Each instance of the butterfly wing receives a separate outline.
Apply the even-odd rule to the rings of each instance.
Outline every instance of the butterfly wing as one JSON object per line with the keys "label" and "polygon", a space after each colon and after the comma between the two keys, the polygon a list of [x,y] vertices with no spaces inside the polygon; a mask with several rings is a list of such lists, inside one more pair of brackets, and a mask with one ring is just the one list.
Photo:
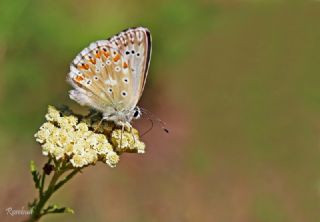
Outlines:
{"label": "butterfly wing", "polygon": [[106,114],[122,111],[131,110],[135,107],[139,100],[143,91],[149,67],[151,52],[151,36],[149,31],[145,28],[140,27],[126,30],[116,35],[109,40],[101,40],[93,43],[88,47],[81,51],[73,61],[70,66],[70,72],[68,75],[68,80],[74,88],[70,93],[70,98],[83,105],[91,107]]}

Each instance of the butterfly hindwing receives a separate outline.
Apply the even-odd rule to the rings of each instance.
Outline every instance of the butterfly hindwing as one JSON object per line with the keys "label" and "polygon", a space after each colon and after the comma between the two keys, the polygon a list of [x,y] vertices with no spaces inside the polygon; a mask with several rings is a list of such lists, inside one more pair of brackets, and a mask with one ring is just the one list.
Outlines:
{"label": "butterfly hindwing", "polygon": [[74,60],[70,66],[70,72],[68,76],[69,81],[75,89],[70,91],[70,97],[82,105],[86,105],[96,109],[104,113],[109,113],[126,110],[130,110],[134,108],[141,96],[145,84],[150,60],[151,48],[151,37],[149,31],[144,28],[133,28],[122,32],[116,35],[109,40],[101,40],[91,44],[89,47],[82,50]]}

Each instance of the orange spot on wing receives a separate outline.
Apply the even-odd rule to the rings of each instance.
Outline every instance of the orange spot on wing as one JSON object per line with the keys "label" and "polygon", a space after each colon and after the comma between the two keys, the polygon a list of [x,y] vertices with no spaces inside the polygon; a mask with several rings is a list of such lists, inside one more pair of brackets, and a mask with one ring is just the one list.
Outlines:
{"label": "orange spot on wing", "polygon": [[97,57],[95,58],[100,58],[101,56],[101,51],[97,51],[95,55]]}
{"label": "orange spot on wing", "polygon": [[123,68],[126,68],[124,69],[128,68],[128,65],[125,61],[123,64]]}
{"label": "orange spot on wing", "polygon": [[74,81],[79,83],[80,82],[85,79],[84,78],[84,77],[80,75],[76,75],[78,76],[74,77]]}
{"label": "orange spot on wing", "polygon": [[89,65],[84,63],[81,64],[80,65],[79,63],[78,68],[88,70],[89,69]]}
{"label": "orange spot on wing", "polygon": [[120,54],[118,54],[113,58],[114,62],[116,62],[121,58]]}
{"label": "orange spot on wing", "polygon": [[104,56],[107,58],[111,55],[107,52],[103,51]]}
{"label": "orange spot on wing", "polygon": [[96,64],[96,59],[94,58],[90,58],[90,62],[93,64]]}

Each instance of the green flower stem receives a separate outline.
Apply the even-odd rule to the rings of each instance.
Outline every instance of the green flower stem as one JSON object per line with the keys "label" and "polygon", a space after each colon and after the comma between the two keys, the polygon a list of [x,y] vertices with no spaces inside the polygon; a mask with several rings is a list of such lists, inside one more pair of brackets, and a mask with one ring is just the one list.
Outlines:
{"label": "green flower stem", "polygon": [[58,190],[58,189],[68,181],[80,171],[80,169],[75,169],[61,181],[55,185],[54,191]]}
{"label": "green flower stem", "polygon": [[[39,197],[43,196],[43,191],[45,183],[46,174],[44,169],[43,168],[41,179],[39,190]],[[46,164],[50,164],[52,160],[53,159],[49,158]]]}
{"label": "green flower stem", "polygon": [[50,211],[50,207],[47,209],[42,209],[46,206],[45,205],[49,199],[54,193],[56,191],[67,182],[77,174],[80,170],[81,169],[73,169],[71,173],[69,174],[63,179],[59,181],[59,179],[63,174],[69,170],[71,170],[67,164],[58,162],[59,161],[55,161],[55,170],[50,182],[48,186],[46,191],[43,191],[45,183],[45,174],[44,170],[41,176],[41,181],[39,189],[39,201],[37,201],[32,211],[31,217],[26,221],[30,222],[34,222],[37,221],[43,216],[50,213],[61,213],[53,210]]}

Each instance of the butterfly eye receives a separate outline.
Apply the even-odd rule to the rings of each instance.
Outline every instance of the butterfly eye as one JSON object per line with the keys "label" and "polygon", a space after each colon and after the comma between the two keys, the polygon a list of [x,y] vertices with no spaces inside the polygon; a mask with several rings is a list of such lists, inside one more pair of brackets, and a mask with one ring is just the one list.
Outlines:
{"label": "butterfly eye", "polygon": [[124,98],[125,97],[127,96],[127,92],[126,91],[122,91],[121,94]]}
{"label": "butterfly eye", "polygon": [[97,80],[99,79],[98,76],[94,76],[94,78],[93,76],[94,80],[98,81]]}
{"label": "butterfly eye", "polygon": [[135,51],[133,50],[130,52],[133,54],[135,54]]}
{"label": "butterfly eye", "polygon": [[113,92],[112,88],[108,88],[108,92],[111,94]]}
{"label": "butterfly eye", "polygon": [[139,51],[137,54],[136,52],[136,56],[139,57],[140,55]]}
{"label": "butterfly eye", "polygon": [[130,51],[126,51],[125,54],[128,55],[130,54]]}
{"label": "butterfly eye", "polygon": [[139,111],[137,109],[134,113],[134,118],[138,118],[139,116]]}
{"label": "butterfly eye", "polygon": [[141,115],[141,111],[140,110],[137,106],[134,110],[133,117],[135,119],[139,119]]}

